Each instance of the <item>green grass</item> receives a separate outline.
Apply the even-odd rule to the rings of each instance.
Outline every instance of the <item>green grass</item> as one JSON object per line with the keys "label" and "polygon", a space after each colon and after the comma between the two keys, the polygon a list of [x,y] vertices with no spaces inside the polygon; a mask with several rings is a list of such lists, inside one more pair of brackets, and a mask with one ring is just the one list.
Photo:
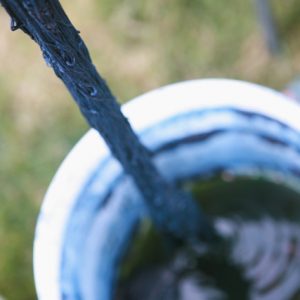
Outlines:
{"label": "green grass", "polygon": [[[298,37],[300,33],[299,0],[273,1],[283,44],[283,54],[277,57],[270,56],[264,45],[255,16],[252,1],[170,0],[163,1],[117,0],[64,1],[63,3],[89,46],[96,65],[107,80],[120,101],[124,102],[139,94],[168,83],[187,79],[209,77],[233,77],[263,84],[280,89],[300,71],[300,43]],[[19,300],[35,299],[35,295],[32,276],[32,243],[36,218],[42,198],[51,179],[60,162],[78,138],[88,129],[66,91],[42,60],[39,49],[26,37],[20,32],[14,33],[9,32],[9,20],[1,9],[0,16],[0,178],[1,185],[0,201],[0,294],[8,299]]]}

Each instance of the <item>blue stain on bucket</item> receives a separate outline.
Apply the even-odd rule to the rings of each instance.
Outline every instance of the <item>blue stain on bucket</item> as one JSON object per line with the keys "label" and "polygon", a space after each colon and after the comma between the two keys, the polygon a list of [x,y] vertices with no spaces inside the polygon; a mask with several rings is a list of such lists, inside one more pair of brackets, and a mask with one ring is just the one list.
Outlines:
{"label": "blue stain on bucket", "polygon": [[[284,175],[286,182],[295,188],[294,181],[299,182],[300,166],[300,136],[297,132],[275,120],[256,115],[248,116],[236,110],[227,108],[205,111],[193,112],[175,116],[142,132],[140,136],[147,146],[155,153],[154,159],[162,174],[171,181],[186,181],[222,170],[240,175],[247,174],[254,176],[274,176],[276,172]],[[65,236],[61,273],[61,287],[63,298],[70,299],[80,299],[83,289],[85,295],[84,299],[95,299],[101,295],[100,299],[111,299],[117,264],[121,259],[140,218],[145,217],[146,211],[142,204],[141,197],[135,189],[132,183],[123,173],[117,162],[112,158],[107,158],[99,164],[99,169],[94,173],[78,198],[71,214]],[[93,236],[96,240],[103,231],[104,224],[100,221],[93,234],[87,234],[101,214],[101,210],[111,213],[110,224],[106,229],[111,233],[107,235],[107,243],[96,251],[96,241],[88,247],[99,254],[89,255],[84,262],[85,265],[90,265],[94,273],[90,274],[83,265],[82,255],[87,244],[87,235]],[[215,135],[208,135],[217,129],[223,129]],[[183,129],[188,122],[189,136]],[[121,202],[113,206],[112,202]],[[204,133],[209,138],[203,139]]]}

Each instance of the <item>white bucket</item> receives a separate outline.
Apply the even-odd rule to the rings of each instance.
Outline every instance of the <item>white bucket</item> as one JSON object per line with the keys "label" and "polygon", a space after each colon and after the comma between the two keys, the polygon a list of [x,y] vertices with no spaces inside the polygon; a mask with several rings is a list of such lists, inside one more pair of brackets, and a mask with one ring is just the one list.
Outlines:
{"label": "white bucket", "polygon": [[[215,79],[207,79],[184,82],[161,88],[143,95],[123,106],[123,111],[142,141],[154,154],[153,159],[165,177],[173,181],[184,181],[224,170],[238,175],[263,176],[271,180],[278,180],[296,190],[300,190],[300,107],[281,94],[270,89],[253,84],[233,80]],[[34,269],[36,286],[39,299],[46,300],[70,299],[107,300],[111,299],[118,264],[127,245],[138,220],[147,214],[140,197],[129,178],[125,176],[118,162],[112,157],[103,141],[94,130],[90,130],[77,144],[64,161],[57,172],[49,188],[43,203],[38,221],[34,244]]]}

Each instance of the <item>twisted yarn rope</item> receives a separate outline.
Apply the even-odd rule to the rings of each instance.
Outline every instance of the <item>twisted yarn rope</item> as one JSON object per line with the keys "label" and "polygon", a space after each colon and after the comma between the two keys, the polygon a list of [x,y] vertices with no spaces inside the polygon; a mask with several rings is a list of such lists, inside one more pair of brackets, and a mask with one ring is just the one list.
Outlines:
{"label": "twisted yarn rope", "polygon": [[152,218],[158,227],[180,239],[208,238],[213,235],[214,230],[197,205],[190,196],[178,190],[163,179],[151,161],[151,155],[148,151],[139,141],[128,122],[121,112],[119,106],[106,83],[97,72],[92,62],[87,48],[76,30],[68,18],[58,0],[0,0],[2,4],[12,19],[11,26],[12,30],[21,29],[39,44],[47,64],[52,67],[55,73],[64,83],[75,100],[88,123],[99,132],[106,142],[114,156],[120,161],[126,172],[132,176],[147,204]]}

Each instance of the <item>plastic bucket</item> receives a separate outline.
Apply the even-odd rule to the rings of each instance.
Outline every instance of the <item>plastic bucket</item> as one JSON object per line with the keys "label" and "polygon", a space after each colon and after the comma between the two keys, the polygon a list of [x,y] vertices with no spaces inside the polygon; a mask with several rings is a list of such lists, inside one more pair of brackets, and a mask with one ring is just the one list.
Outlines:
{"label": "plastic bucket", "polygon": [[[143,95],[123,106],[123,111],[142,141],[153,153],[153,159],[163,175],[169,180],[182,182],[192,180],[222,171],[236,175],[261,176],[275,182],[280,182],[295,190],[300,190],[300,107],[278,92],[257,85],[234,80],[216,79],[207,79],[184,82],[161,88]],[[139,220],[147,215],[140,196],[131,181],[123,172],[118,162],[112,157],[103,141],[94,130],[90,130],[77,144],[63,162],[52,181],[43,203],[37,225],[34,246],[34,269],[36,286],[39,299],[96,299],[107,300],[112,299],[114,286],[120,262]]]}

